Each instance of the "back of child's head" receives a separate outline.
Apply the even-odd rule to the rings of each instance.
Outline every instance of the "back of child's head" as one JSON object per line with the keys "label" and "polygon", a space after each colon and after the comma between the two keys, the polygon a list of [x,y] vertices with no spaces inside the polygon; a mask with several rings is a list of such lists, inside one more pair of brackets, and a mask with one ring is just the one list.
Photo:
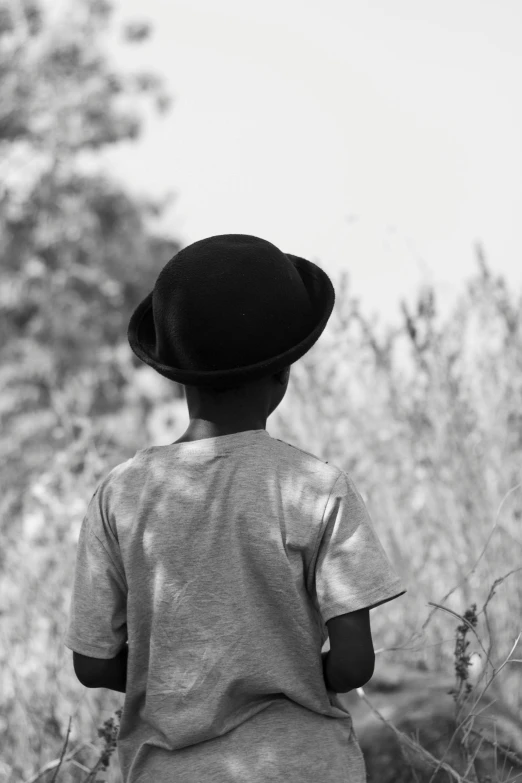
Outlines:
{"label": "back of child's head", "polygon": [[217,386],[203,387],[204,395],[218,398],[222,398],[226,396],[247,396],[250,391],[272,378],[276,376],[282,385],[287,382],[290,370],[290,365],[278,373],[271,373],[263,377],[259,380],[237,384],[226,387],[221,387]]}

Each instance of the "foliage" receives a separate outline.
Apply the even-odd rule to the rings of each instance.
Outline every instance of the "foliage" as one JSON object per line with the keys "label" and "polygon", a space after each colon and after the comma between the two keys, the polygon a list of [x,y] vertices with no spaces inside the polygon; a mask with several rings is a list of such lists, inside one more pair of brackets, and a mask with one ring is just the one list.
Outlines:
{"label": "foliage", "polygon": [[[0,419],[4,436],[0,450],[4,468],[3,483],[17,491],[75,435],[75,415],[95,416],[120,407],[127,368],[122,366],[117,352],[131,312],[169,258],[180,248],[172,238],[154,235],[146,223],[162,212],[166,202],[134,198],[102,172],[85,173],[84,155],[93,156],[112,145],[139,138],[142,123],[136,107],[138,100],[155,99],[161,112],[167,107],[161,79],[150,73],[122,74],[112,71],[102,46],[113,8],[104,0],[75,0],[55,24],[48,19],[50,8],[35,2],[13,3],[0,0],[0,245],[2,265],[0,284],[0,327],[3,337],[0,349]],[[144,39],[143,24],[126,29],[131,46]],[[74,399],[64,422],[62,399]],[[74,388],[75,381],[83,377],[82,389]]]}
{"label": "foliage", "polygon": [[[1,622],[0,667],[1,715],[9,715],[8,723],[0,719],[0,775],[22,776],[29,757],[39,763],[43,747],[61,737],[61,695],[55,690],[62,664],[47,661],[45,675],[37,669],[49,638],[59,636],[67,604],[62,567],[71,560],[70,535],[79,529],[71,523],[85,500],[84,475],[99,476],[118,441],[104,417],[110,417],[115,430],[122,429],[115,414],[125,406],[125,392],[138,361],[121,350],[130,314],[168,259],[180,248],[177,240],[154,233],[149,224],[162,213],[169,197],[155,201],[132,196],[98,167],[89,167],[106,148],[138,140],[142,129],[140,105],[152,101],[160,113],[167,111],[170,101],[161,78],[148,72],[122,73],[113,70],[105,50],[105,36],[111,25],[112,5],[104,0],[70,0],[57,18],[53,2],[40,0],[0,0],[0,327],[3,339],[0,345],[0,458],[3,493],[0,503]],[[136,46],[150,34],[150,25],[135,21],[122,30],[128,45]],[[96,420],[98,431],[92,438],[83,420]],[[134,417],[138,423],[143,411],[137,406]],[[31,682],[30,698],[24,688]],[[13,730],[19,739],[10,743]],[[10,747],[14,757],[4,755]]]}

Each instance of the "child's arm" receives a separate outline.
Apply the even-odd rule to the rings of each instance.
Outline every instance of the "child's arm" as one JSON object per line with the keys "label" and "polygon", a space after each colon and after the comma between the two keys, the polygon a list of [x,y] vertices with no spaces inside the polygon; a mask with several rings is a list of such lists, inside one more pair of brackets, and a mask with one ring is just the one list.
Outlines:
{"label": "child's arm", "polygon": [[128,645],[127,643],[117,656],[111,659],[99,659],[86,656],[73,652],[73,660],[74,668],[77,678],[85,687],[92,688],[104,687],[116,691],[126,693],[127,664],[128,656]]}
{"label": "child's arm", "polygon": [[327,688],[338,693],[345,693],[357,688],[361,687],[369,681],[373,675],[375,662],[375,656],[371,632],[369,608],[358,610],[333,617],[326,623],[330,642],[330,649],[327,654],[323,653],[323,674]]}

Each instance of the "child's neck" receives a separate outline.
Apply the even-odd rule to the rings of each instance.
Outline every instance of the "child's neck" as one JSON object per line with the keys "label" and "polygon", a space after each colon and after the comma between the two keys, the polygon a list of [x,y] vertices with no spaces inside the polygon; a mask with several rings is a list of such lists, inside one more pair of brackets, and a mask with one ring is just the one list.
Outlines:
{"label": "child's neck", "polygon": [[175,441],[175,443],[191,442],[192,441],[223,436],[251,430],[266,429],[266,421],[264,425],[260,422],[255,422],[239,424],[230,424],[210,422],[203,420],[191,421],[189,426],[182,436]]}

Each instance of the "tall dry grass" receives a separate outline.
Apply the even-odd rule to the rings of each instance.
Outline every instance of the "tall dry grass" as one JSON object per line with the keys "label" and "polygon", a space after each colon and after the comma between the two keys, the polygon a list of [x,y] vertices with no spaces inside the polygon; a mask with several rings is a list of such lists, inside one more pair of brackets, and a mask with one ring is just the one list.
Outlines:
{"label": "tall dry grass", "polygon": [[[469,284],[447,323],[439,323],[431,291],[423,291],[414,314],[403,308],[404,324],[381,338],[349,296],[346,275],[336,281],[337,305],[322,339],[293,369],[287,396],[268,423],[269,432],[348,470],[363,494],[378,533],[407,586],[407,596],[372,610],[372,629],[377,653],[376,676],[393,666],[442,678],[455,672],[455,695],[446,694],[456,711],[454,746],[458,745],[464,766],[460,771],[443,757],[430,760],[418,741],[401,731],[401,779],[483,781],[473,738],[480,718],[476,713],[490,694],[512,716],[522,713],[521,643],[522,565],[520,462],[522,439],[522,347],[519,302],[514,304],[502,280],[493,280],[479,252],[479,273]],[[78,533],[85,510],[97,482],[115,465],[154,441],[171,442],[182,429],[154,431],[161,424],[154,411],[167,405],[175,414],[183,400],[172,401],[172,385],[155,384],[155,401],[138,385],[125,341],[113,356],[127,380],[120,413],[91,417],[90,377],[76,377],[66,389],[49,386],[49,421],[63,437],[47,467],[26,487],[6,487],[0,502],[3,525],[0,613],[0,781],[122,781],[115,753],[107,769],[118,725],[114,718],[123,698],[114,692],[84,689],[74,677],[70,651],[63,647]],[[476,651],[484,664],[480,678],[469,676],[469,656]],[[356,697],[372,703],[371,684]],[[491,780],[504,780],[502,770],[495,769]],[[415,684],[415,697],[422,688],[423,676]]]}

